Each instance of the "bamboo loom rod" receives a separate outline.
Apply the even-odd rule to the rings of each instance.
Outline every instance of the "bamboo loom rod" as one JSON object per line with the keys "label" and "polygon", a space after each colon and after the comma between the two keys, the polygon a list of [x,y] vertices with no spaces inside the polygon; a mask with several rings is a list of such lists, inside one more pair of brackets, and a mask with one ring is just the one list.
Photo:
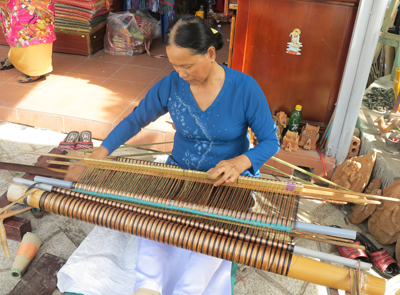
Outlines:
{"label": "bamboo loom rod", "polygon": [[[64,155],[60,155],[60,158],[83,160],[87,165],[96,166],[102,166],[103,169],[114,169],[118,168],[123,169],[141,169],[143,173],[150,171],[166,173],[173,175],[177,175],[197,178],[210,183],[214,182],[214,180],[208,180],[208,173],[199,171],[180,169],[182,168],[163,168],[158,166],[154,166],[106,160],[101,160]],[[366,198],[390,200],[391,201],[400,202],[400,199],[365,194],[348,191],[343,192],[339,190],[335,190],[323,187],[319,187],[316,190],[315,187],[299,184],[295,184],[295,190],[298,195],[332,199],[333,200],[364,204],[380,204],[380,202],[367,199]],[[231,186],[239,186],[248,184],[261,187],[266,186],[279,187],[282,189],[286,189],[286,182],[280,181],[274,181],[256,178],[239,176],[235,183]],[[55,156],[52,154],[41,153],[33,152],[24,152],[22,153],[35,154],[45,156]]]}
{"label": "bamboo loom rod", "polygon": [[[187,231],[185,227],[176,227],[176,230],[169,230],[165,231],[164,228],[171,228],[175,226],[169,222],[163,222],[163,226],[152,226],[156,221],[152,218],[144,217],[140,214],[131,213],[128,223],[132,226],[129,226],[124,222],[117,227],[113,227],[113,229],[156,241],[163,243],[172,243],[178,247],[224,259],[258,268],[267,271],[284,275],[293,278],[316,284],[347,291],[351,291],[351,280],[352,276],[348,269],[302,257],[295,254],[288,254],[290,258],[282,251],[275,252],[274,248],[257,247],[258,259],[254,257],[249,256],[249,243],[239,241],[235,239],[226,240],[229,245],[222,250],[219,248],[210,248],[207,243],[203,245],[199,243],[200,239],[192,240],[196,242],[191,242],[191,235],[201,236],[203,240],[208,241],[215,238],[220,239],[222,238],[200,230]],[[87,211],[83,211],[76,214],[70,210],[63,210],[59,212],[59,205],[53,205],[49,202],[50,196],[44,196],[43,203],[48,207],[49,212],[110,228],[113,224],[98,216],[94,216]],[[362,273],[360,273],[361,285],[361,293],[367,295],[384,295],[386,280]],[[39,204],[42,200],[42,194],[36,191],[28,196],[27,201],[28,205],[36,208],[43,209]],[[287,263],[287,272],[283,273],[283,267],[270,260],[274,252]],[[155,230],[151,233],[136,225],[141,223],[151,226]],[[107,210],[107,206],[103,206],[99,204],[97,208],[101,211]],[[58,200],[66,205],[69,201],[67,197]],[[179,234],[172,236],[168,235],[173,231]],[[82,202],[82,208],[84,207],[87,202]],[[240,255],[235,251],[240,248]],[[116,209],[115,213],[124,211]]]}
{"label": "bamboo loom rod", "polygon": [[[355,231],[336,228],[326,226],[316,225],[309,224],[300,222],[295,222],[293,230],[297,231],[301,231],[310,232],[317,234],[328,236],[333,236],[345,238],[353,240],[356,238],[356,233]],[[65,188],[70,189],[72,188],[73,184],[72,182],[64,181],[36,176],[34,179],[35,182],[42,184],[52,185]],[[29,186],[34,183],[31,181],[19,178],[13,178],[14,182]],[[48,191],[51,191],[51,188],[49,186]]]}
{"label": "bamboo loom rod", "polygon": [[[371,264],[363,262],[359,265],[358,261],[331,254],[318,251],[297,246],[293,246],[293,253],[299,255],[307,256],[319,259],[324,259],[327,261],[337,263],[353,268],[357,268],[359,267],[364,270],[371,270]],[[9,201],[13,202],[18,199],[18,197],[24,193],[28,187],[36,182],[25,179],[19,178],[13,178],[19,186],[20,182],[27,185],[22,185],[19,187],[10,187],[11,192],[7,196]],[[50,190],[42,189],[44,191],[51,191],[51,190],[51,186],[47,186]],[[24,203],[21,199],[19,203]],[[13,211],[14,215],[18,211]],[[42,183],[37,185],[43,185]]]}
{"label": "bamboo loom rod", "polygon": [[61,178],[63,178],[67,170],[58,169],[54,168],[46,167],[32,166],[19,164],[0,162],[0,170],[6,170],[22,172],[39,175],[50,177]]}

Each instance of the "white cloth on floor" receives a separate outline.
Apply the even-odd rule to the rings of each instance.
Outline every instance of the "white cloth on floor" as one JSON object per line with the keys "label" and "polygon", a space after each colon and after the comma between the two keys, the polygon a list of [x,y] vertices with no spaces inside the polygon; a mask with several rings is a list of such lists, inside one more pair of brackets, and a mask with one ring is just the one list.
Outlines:
{"label": "white cloth on floor", "polygon": [[86,295],[131,295],[137,288],[148,288],[159,292],[163,295],[226,295],[231,294],[231,262],[179,248],[96,226],[59,271],[57,275],[58,280],[57,287],[63,293],[67,292],[80,293]]}
{"label": "white cloth on floor", "polygon": [[96,226],[71,256],[66,263],[60,270],[57,275],[57,287],[62,293],[67,292],[80,293],[86,295],[132,295],[136,277],[135,269],[137,260],[137,237],[112,230]]}

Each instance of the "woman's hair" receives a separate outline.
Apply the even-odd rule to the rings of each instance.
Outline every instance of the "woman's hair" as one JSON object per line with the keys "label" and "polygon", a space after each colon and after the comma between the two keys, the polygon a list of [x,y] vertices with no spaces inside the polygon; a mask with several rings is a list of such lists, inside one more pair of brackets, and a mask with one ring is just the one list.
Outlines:
{"label": "woman's hair", "polygon": [[181,15],[173,20],[170,24],[167,31],[166,40],[167,46],[171,45],[175,45],[182,48],[187,48],[194,54],[205,54],[210,46],[214,46],[216,50],[221,49],[224,43],[223,35],[218,31],[216,32],[211,29],[203,19],[197,16],[189,15]]}

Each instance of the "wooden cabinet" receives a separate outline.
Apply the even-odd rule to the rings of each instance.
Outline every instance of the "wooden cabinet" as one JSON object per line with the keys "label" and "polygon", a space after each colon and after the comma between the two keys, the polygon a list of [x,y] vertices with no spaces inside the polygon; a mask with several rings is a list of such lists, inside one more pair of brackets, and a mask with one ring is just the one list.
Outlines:
{"label": "wooden cabinet", "polygon": [[[283,111],[289,115],[294,109],[296,104],[302,104],[303,120],[316,125],[320,125],[323,129],[328,123],[335,106],[345,65],[348,50],[359,3],[359,0],[243,0],[239,0],[236,17],[236,23],[232,62],[233,68],[253,76],[260,85],[266,96],[273,114],[279,111]],[[296,29],[300,30],[299,40],[302,45],[299,55],[287,54],[287,48],[292,36],[290,34]]]}

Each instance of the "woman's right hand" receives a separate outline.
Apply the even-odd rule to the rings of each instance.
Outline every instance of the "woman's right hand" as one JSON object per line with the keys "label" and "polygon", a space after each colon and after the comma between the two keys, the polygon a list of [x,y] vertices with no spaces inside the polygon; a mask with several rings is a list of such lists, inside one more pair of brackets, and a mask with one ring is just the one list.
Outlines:
{"label": "woman's right hand", "polygon": [[[67,174],[65,175],[64,180],[74,182],[78,181],[81,176],[85,170],[86,166],[84,164],[84,160],[80,160],[76,165],[71,165],[68,170]],[[93,151],[89,157],[89,158],[103,160],[101,159],[105,159],[108,156],[109,152],[105,147],[101,146],[94,151]]]}

